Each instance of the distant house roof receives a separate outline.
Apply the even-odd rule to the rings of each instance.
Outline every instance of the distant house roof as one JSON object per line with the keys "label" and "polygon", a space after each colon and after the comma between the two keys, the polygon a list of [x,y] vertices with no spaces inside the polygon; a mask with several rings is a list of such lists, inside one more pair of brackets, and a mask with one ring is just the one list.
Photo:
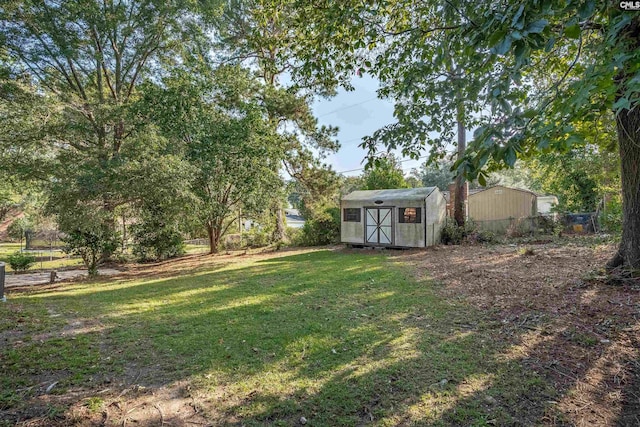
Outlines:
{"label": "distant house roof", "polygon": [[288,222],[289,221],[296,221],[305,222],[305,218],[301,216],[297,215],[287,214],[285,215]]}
{"label": "distant house roof", "polygon": [[355,191],[344,196],[341,200],[350,201],[359,201],[380,200],[384,201],[397,200],[423,200],[433,192],[437,187],[421,187],[419,188],[399,189],[367,190]]}
{"label": "distant house roof", "polygon": [[284,210],[287,215],[291,215],[300,216],[300,214],[299,209],[291,208],[285,208]]}

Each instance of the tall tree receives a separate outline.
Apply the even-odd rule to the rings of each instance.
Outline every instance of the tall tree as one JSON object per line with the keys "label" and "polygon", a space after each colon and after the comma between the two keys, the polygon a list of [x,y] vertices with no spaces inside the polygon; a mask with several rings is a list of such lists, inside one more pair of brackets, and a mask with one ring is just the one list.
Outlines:
{"label": "tall tree", "polygon": [[[14,77],[23,74],[36,86],[36,92],[52,103],[46,128],[32,138],[21,138],[16,142],[35,143],[51,152],[55,167],[48,172],[56,178],[52,184],[58,196],[49,205],[51,210],[59,215],[70,215],[69,221],[64,220],[60,223],[73,228],[64,231],[83,231],[76,228],[83,223],[74,220],[92,211],[90,217],[104,222],[99,228],[101,236],[107,229],[115,233],[114,213],[118,207],[139,199],[142,194],[132,194],[132,190],[145,187],[145,177],[141,171],[146,164],[137,156],[150,154],[143,146],[149,142],[148,136],[137,132],[126,110],[138,95],[137,89],[141,81],[158,73],[163,62],[176,60],[179,53],[198,42],[205,29],[197,25],[197,14],[191,13],[193,3],[188,1],[164,1],[154,0],[132,1],[64,0],[49,2],[26,0],[9,0],[0,7],[0,37],[5,45],[7,57],[2,63],[11,67]],[[153,143],[149,147],[167,148]],[[167,166],[170,162],[159,162],[160,166]],[[191,37],[183,37],[187,31]]]}
{"label": "tall tree", "polygon": [[269,115],[270,108],[282,102],[282,96],[287,97],[286,92],[273,90],[257,81],[250,72],[237,66],[222,66],[212,71],[206,64],[201,63],[196,66],[173,70],[159,86],[148,82],[144,96],[138,104],[139,114],[146,115],[178,146],[183,147],[184,157],[194,170],[194,176],[189,185],[196,199],[192,214],[206,231],[209,239],[210,253],[217,253],[221,239],[241,214],[251,217],[265,209],[270,198],[283,185],[278,172],[284,144],[271,126]]}
{"label": "tall tree", "polygon": [[451,182],[455,179],[455,175],[453,171],[451,171],[452,162],[426,162],[419,168],[415,168],[411,170],[411,176],[415,177],[420,180],[422,186],[428,187],[429,186],[436,186],[442,191],[447,191]]}
{"label": "tall tree", "polygon": [[[212,16],[217,32],[218,48],[225,52],[227,61],[237,62],[254,69],[265,85],[273,91],[286,88],[287,96],[280,96],[281,102],[269,109],[269,117],[272,127],[280,136],[287,149],[283,150],[282,164],[287,173],[307,188],[307,192],[317,192],[311,187],[322,187],[327,168],[321,161],[326,153],[336,151],[339,146],[334,139],[337,132],[336,128],[318,125],[309,106],[314,93],[326,94],[331,92],[336,83],[329,72],[323,76],[311,75],[298,79],[296,84],[285,84],[284,81],[294,74],[300,76],[301,67],[293,53],[298,42],[290,28],[294,12],[292,0],[227,0],[221,15]],[[284,197],[273,197],[276,221],[273,239],[278,242],[286,238],[283,208]]]}
{"label": "tall tree", "polygon": [[75,133],[69,132],[63,135],[63,143],[80,153],[95,152],[103,161],[116,157],[131,132],[120,112],[135,95],[135,90],[141,79],[151,74],[154,64],[173,56],[182,45],[183,27],[190,25],[185,16],[188,2],[130,1],[63,0],[58,2],[21,1],[15,0],[4,5],[0,12],[0,26],[9,56],[24,68],[37,83],[54,95],[63,104],[68,123],[75,126]]}
{"label": "tall tree", "polygon": [[395,156],[388,154],[375,160],[373,166],[367,169],[363,175],[364,186],[366,190],[388,189],[407,188],[408,186],[404,178],[403,171]]}
{"label": "tall tree", "polygon": [[[615,114],[620,157],[623,200],[623,235],[618,252],[608,265],[612,268],[621,265],[634,269],[640,268],[640,116],[640,13],[625,10],[616,2],[538,0],[530,2],[501,3],[454,0],[443,2],[416,2],[409,0],[394,0],[366,3],[356,1],[300,0],[297,29],[302,35],[297,55],[308,58],[309,73],[318,68],[322,76],[329,68],[344,77],[359,69],[368,70],[383,81],[382,96],[392,96],[396,101],[396,125],[383,129],[363,144],[375,154],[378,141],[392,148],[402,147],[406,154],[417,155],[427,142],[435,155],[441,147],[437,142],[451,140],[449,130],[455,122],[455,87],[447,85],[441,71],[450,58],[464,71],[464,78],[459,79],[468,110],[465,117],[475,122],[476,131],[464,158],[456,163],[456,169],[472,179],[486,180],[486,171],[514,164],[518,155],[542,151],[560,150],[584,144],[584,135],[575,125],[576,121],[595,120],[608,110]],[[446,101],[443,106],[434,101],[434,96]]]}

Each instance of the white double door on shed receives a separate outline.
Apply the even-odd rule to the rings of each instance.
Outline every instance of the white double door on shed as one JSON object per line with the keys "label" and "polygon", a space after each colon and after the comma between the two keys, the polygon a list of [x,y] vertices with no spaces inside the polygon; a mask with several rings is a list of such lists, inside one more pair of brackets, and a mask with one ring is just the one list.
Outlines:
{"label": "white double door on shed", "polygon": [[392,220],[392,212],[393,208],[383,208],[365,208],[365,243],[385,245],[393,243]]}

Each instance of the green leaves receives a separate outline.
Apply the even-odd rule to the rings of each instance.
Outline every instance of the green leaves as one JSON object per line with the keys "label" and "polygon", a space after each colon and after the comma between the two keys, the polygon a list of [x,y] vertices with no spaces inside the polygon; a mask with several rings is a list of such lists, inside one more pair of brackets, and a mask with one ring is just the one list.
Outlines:
{"label": "green leaves", "polygon": [[596,0],[587,0],[578,7],[578,15],[581,20],[585,20],[591,17],[595,11],[596,4]]}
{"label": "green leaves", "polygon": [[517,158],[515,149],[511,146],[508,146],[505,151],[504,154],[504,159],[506,163],[509,167],[513,167],[515,164]]}
{"label": "green leaves", "polygon": [[535,34],[542,33],[548,24],[548,20],[544,19],[540,19],[530,23],[527,27],[526,30],[529,34]]}
{"label": "green leaves", "polygon": [[512,44],[513,39],[512,39],[511,35],[505,35],[493,48],[494,52],[499,55],[503,55],[507,53],[510,49]]}
{"label": "green leaves", "polygon": [[629,99],[624,97],[620,97],[613,105],[613,107],[614,111],[619,112],[620,110],[627,109],[627,110],[631,108],[631,103]]}
{"label": "green leaves", "polygon": [[404,174],[396,158],[391,153],[384,156],[375,158],[373,166],[365,171],[363,178],[364,180],[364,189],[367,190],[388,189],[399,188],[407,188],[408,186],[404,178]]}
{"label": "green leaves", "polygon": [[571,39],[578,39],[580,36],[581,32],[580,25],[576,23],[565,27],[564,31],[564,35],[567,37]]}

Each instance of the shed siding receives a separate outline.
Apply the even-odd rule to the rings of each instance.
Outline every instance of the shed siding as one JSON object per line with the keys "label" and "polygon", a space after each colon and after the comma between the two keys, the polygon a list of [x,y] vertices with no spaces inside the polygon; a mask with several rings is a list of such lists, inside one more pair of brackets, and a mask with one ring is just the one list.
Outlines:
{"label": "shed siding", "polygon": [[[426,212],[424,199],[419,201],[403,201],[397,200],[395,203],[394,222],[395,220],[395,242],[396,246],[407,247],[425,247],[425,216]],[[410,207],[421,208],[421,219],[420,223],[399,223],[399,208],[407,208]]]}
{"label": "shed siding", "polygon": [[447,202],[443,195],[440,191],[436,190],[427,197],[426,202],[426,207],[425,212],[426,218],[425,222],[426,232],[426,246],[432,246],[440,243],[441,239],[441,232],[446,220],[446,208]]}
{"label": "shed siding", "polygon": [[[351,201],[341,201],[341,242],[355,244],[364,244],[364,225],[365,213],[361,202]],[[343,208],[357,208],[361,209],[361,222],[345,222],[343,215]]]}
{"label": "shed siding", "polygon": [[491,221],[504,220],[512,218],[516,219],[535,216],[536,214],[536,195],[532,193],[508,188],[507,187],[497,186],[468,196],[469,210],[469,217],[476,221]]}

